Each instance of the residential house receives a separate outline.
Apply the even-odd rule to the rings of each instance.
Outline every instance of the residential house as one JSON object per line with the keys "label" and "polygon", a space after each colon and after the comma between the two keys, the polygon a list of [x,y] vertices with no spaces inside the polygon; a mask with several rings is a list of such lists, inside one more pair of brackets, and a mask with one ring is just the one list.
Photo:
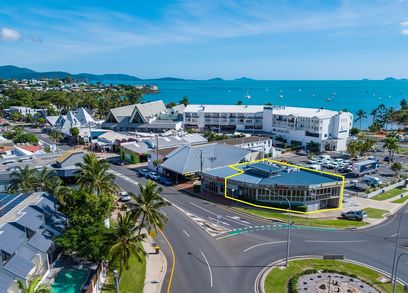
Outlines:
{"label": "residential house", "polygon": [[0,253],[1,257],[0,268],[0,292],[15,293],[20,292],[17,285],[17,280],[21,280],[26,284],[36,276],[43,276],[48,273],[56,256],[56,250],[52,239],[60,234],[66,226],[67,220],[65,216],[56,210],[56,204],[51,196],[45,193],[38,192],[38,193],[14,195],[0,195],[2,204],[0,207]]}

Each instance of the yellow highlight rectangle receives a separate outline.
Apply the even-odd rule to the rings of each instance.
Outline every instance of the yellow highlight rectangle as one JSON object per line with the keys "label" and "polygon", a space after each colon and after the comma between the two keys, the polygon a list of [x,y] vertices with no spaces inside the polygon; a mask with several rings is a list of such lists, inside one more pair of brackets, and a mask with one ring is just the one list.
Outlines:
{"label": "yellow highlight rectangle", "polygon": [[[235,164],[227,166],[237,171],[237,173],[225,177],[224,182],[224,197],[232,200],[252,206],[259,208],[261,208],[273,210],[286,212],[290,211],[291,213],[304,214],[310,214],[328,211],[342,210],[342,205],[344,193],[344,176],[337,174],[329,172],[311,169],[312,168],[303,167],[278,161],[266,158],[262,159],[254,160],[253,161]],[[321,209],[313,211],[305,212],[279,208],[277,208],[255,204],[228,196],[227,191],[227,180],[231,178],[244,173],[245,172],[241,169],[235,167],[245,165],[261,162],[265,162],[266,161],[271,162],[277,164],[298,168],[305,170],[314,172],[328,175],[341,178],[342,182],[341,187],[339,203],[339,207],[335,208]]]}

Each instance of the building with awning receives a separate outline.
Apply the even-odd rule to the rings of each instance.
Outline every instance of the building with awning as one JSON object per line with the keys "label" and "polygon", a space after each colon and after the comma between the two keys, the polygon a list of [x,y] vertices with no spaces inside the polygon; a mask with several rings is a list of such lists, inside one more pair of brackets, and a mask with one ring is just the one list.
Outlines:
{"label": "building with awning", "polygon": [[180,182],[187,176],[198,174],[202,171],[214,168],[251,160],[251,151],[246,149],[224,144],[210,143],[212,144],[207,144],[188,146],[182,146],[167,154],[160,166],[161,172],[165,175],[169,177],[175,182]]}

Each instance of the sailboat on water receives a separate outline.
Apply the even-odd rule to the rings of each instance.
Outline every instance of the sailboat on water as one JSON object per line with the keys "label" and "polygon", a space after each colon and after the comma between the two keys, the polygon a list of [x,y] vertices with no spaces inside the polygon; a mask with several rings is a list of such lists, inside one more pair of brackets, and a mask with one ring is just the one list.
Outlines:
{"label": "sailboat on water", "polygon": [[245,96],[243,96],[247,99],[250,99],[251,97],[249,94],[248,89]]}

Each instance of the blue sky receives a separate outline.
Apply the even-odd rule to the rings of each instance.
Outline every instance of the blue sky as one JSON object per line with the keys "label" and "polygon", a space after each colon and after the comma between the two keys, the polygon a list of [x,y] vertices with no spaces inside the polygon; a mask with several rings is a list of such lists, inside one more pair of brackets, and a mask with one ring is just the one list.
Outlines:
{"label": "blue sky", "polygon": [[225,0],[189,0],[181,1],[159,0],[115,0],[86,0],[53,0],[24,0],[14,1],[0,0],[0,65],[10,64],[27,67],[42,71],[61,70],[72,72],[113,73],[125,73],[145,78],[169,76],[203,79],[219,76],[228,79],[246,76],[261,79],[358,79],[362,78],[381,79],[388,76],[408,77],[408,0],[269,0],[247,0],[243,1]]}

